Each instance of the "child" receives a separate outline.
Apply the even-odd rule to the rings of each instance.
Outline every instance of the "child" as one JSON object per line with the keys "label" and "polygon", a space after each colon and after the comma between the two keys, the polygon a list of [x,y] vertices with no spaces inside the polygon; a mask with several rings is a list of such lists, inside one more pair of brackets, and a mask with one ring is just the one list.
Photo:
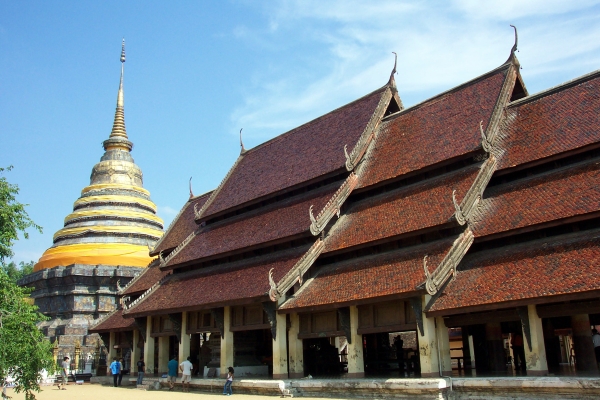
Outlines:
{"label": "child", "polygon": [[228,367],[228,371],[226,383],[225,383],[223,395],[232,395],[232,390],[231,386],[234,378],[234,370],[232,367]]}

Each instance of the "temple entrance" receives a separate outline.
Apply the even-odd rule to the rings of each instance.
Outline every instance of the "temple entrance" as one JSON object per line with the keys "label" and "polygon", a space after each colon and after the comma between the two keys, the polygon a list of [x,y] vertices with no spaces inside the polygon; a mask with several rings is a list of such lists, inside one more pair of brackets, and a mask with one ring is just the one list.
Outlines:
{"label": "temple entrance", "polygon": [[[347,359],[344,357],[348,354],[343,352],[346,347],[345,343],[346,341],[345,337],[339,338],[332,337],[328,338],[323,338],[303,339],[304,374],[316,377],[325,377],[338,376],[347,370]],[[341,350],[335,346],[336,342],[341,343],[343,347]]]}
{"label": "temple entrance", "polygon": [[273,371],[273,341],[271,333],[269,329],[262,329],[260,330],[247,330],[234,332],[234,365],[237,376],[270,376]]}
{"label": "temple entrance", "polygon": [[418,348],[418,335],[416,331],[407,331],[405,332],[390,332],[367,334],[363,335],[363,351],[365,376],[378,377],[414,377],[420,375],[420,362]]}

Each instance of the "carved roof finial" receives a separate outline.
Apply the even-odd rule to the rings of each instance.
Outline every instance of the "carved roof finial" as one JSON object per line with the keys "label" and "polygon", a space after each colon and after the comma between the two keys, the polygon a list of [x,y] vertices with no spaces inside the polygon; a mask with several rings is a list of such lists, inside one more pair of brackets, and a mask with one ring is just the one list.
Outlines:
{"label": "carved roof finial", "polygon": [[516,26],[515,26],[511,24],[510,26],[514,28],[515,40],[514,44],[511,50],[511,57],[517,51],[518,41],[518,35]]}
{"label": "carved roof finial", "polygon": [[240,154],[244,154],[246,151],[246,150],[243,143],[242,138],[242,132],[243,128],[241,128],[239,133],[240,137],[240,143],[241,149]]}
{"label": "carved roof finial", "polygon": [[190,177],[189,180],[189,185],[190,199],[192,199],[194,197],[192,189],[192,177]]}
{"label": "carved roof finial", "polygon": [[397,54],[396,52],[392,52],[395,56],[394,66],[389,79],[388,84],[392,84],[393,83],[395,87],[395,84],[394,76],[397,72],[396,68],[397,66]]}

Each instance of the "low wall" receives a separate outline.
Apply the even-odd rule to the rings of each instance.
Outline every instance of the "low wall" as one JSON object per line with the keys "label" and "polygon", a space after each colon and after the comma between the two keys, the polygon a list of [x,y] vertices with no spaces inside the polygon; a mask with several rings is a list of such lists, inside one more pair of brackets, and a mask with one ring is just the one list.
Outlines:
{"label": "low wall", "polygon": [[[529,399],[533,400],[548,399],[600,399],[600,378],[554,377],[472,378],[444,379],[440,378],[420,379],[312,379],[286,380],[236,378],[232,386],[234,394],[252,394],[270,396],[281,396],[281,389],[287,389],[296,397],[369,398],[427,399],[450,400],[490,400]],[[192,379],[190,386],[194,390],[207,393],[222,394],[225,378],[205,379]],[[144,377],[144,384],[150,389],[154,388],[154,382],[164,390],[167,386],[166,378]],[[112,377],[93,377],[90,382],[112,385]],[[123,380],[123,385],[136,383],[127,376]],[[179,377],[176,384],[176,390],[181,390],[181,378]]]}

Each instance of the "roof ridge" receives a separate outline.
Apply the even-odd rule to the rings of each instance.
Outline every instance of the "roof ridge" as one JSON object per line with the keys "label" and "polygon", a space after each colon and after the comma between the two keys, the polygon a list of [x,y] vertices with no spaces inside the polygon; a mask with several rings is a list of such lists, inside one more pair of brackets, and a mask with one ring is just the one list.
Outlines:
{"label": "roof ridge", "polygon": [[199,211],[194,210],[195,214],[194,219],[195,221],[204,216],[204,215],[213,202],[235,170],[240,162],[246,155],[248,151],[240,154],[236,159],[234,163],[218,186],[211,193],[209,197],[203,205]]}
{"label": "roof ridge", "polygon": [[449,94],[465,88],[481,81],[503,70],[509,68],[513,65],[512,62],[507,62],[494,69],[483,74],[475,78],[463,83],[456,86],[445,91],[437,94],[414,105],[405,108],[397,112],[384,117],[383,117],[382,121],[387,121],[396,117],[404,114],[410,111],[427,105],[437,99],[440,99],[445,96]]}
{"label": "roof ridge", "polygon": [[506,108],[511,108],[519,106],[529,102],[531,102],[572,87],[576,86],[587,81],[600,77],[600,69],[595,71],[594,71],[575,78],[539,92],[514,101],[508,104]]}
{"label": "roof ridge", "polygon": [[286,135],[290,134],[299,129],[307,125],[319,120],[344,108],[351,105],[356,103],[362,100],[388,88],[390,86],[387,84],[361,97],[343,105],[332,110],[315,118],[295,127],[276,136],[256,146],[246,150],[244,154],[248,154],[256,150],[276,142],[283,139]]}

